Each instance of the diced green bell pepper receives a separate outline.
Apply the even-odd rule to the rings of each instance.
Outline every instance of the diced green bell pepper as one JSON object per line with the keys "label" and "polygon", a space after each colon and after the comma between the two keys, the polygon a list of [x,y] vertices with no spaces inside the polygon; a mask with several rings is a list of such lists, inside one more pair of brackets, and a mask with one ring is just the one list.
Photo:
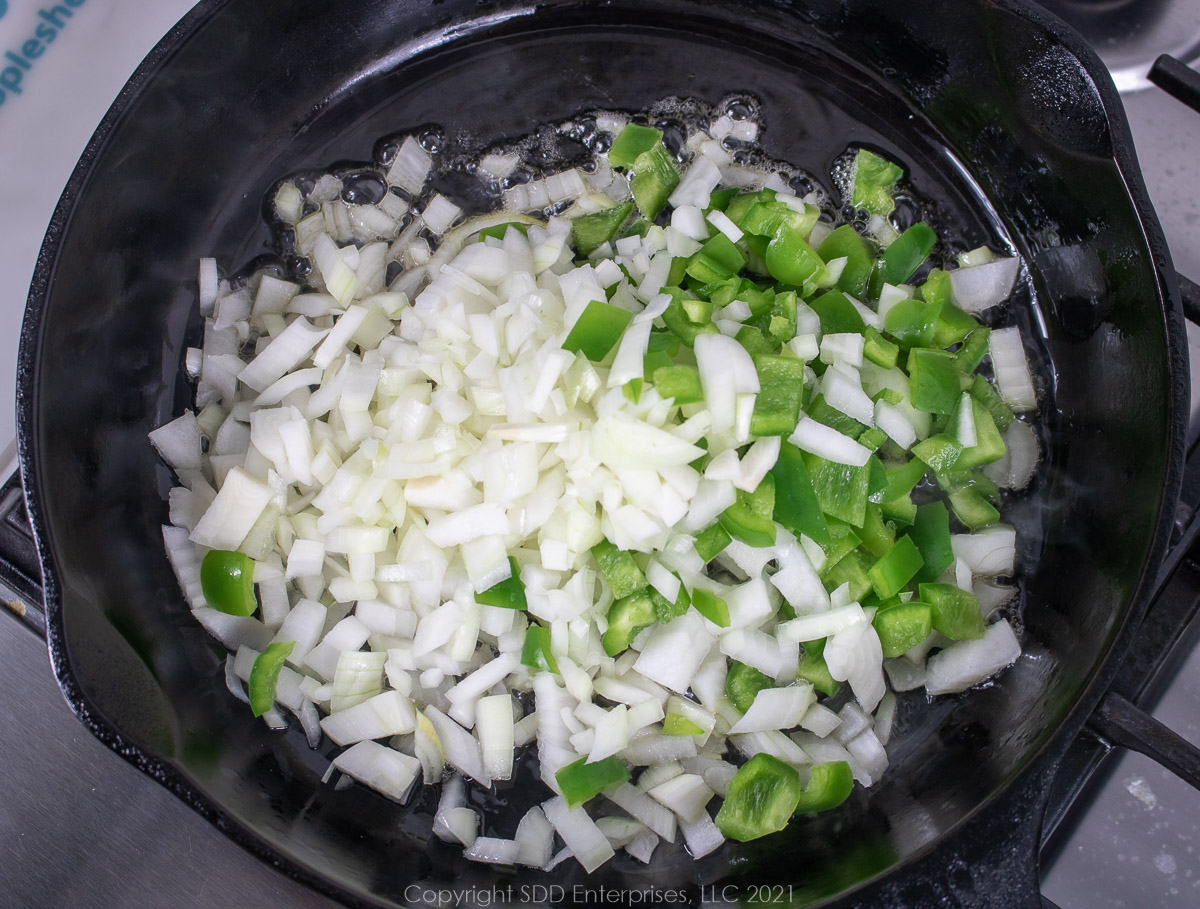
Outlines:
{"label": "diced green bell pepper", "polygon": [[801,799],[803,790],[798,771],[789,765],[766,753],[760,753],[755,755],[740,768],[730,782],[727,795],[715,818],[715,823],[725,837],[742,842],[749,841],[783,829],[787,824]]}
{"label": "diced green bell pepper", "polygon": [[528,607],[524,586],[520,578],[519,567],[515,559],[510,556],[508,560],[511,572],[510,577],[475,595],[476,602],[484,605],[525,611]]}
{"label": "diced green bell pepper", "polygon": [[897,165],[865,149],[859,149],[855,159],[851,204],[856,208],[861,208],[871,213],[886,216],[894,210],[895,204],[891,194],[891,189],[903,174],[903,170]]}
{"label": "diced green bell pepper", "polygon": [[875,256],[866,239],[851,224],[844,224],[834,229],[821,243],[817,250],[824,261],[829,262],[837,258],[845,257],[847,261],[837,282],[838,289],[861,299],[866,292],[871,274],[875,266]]}
{"label": "diced green bell pepper", "polygon": [[973,396],[968,399],[970,401],[976,436],[976,445],[964,449],[955,463],[955,467],[969,469],[993,462],[1003,457],[1006,451],[1004,440],[985,405]]}
{"label": "diced green bell pepper", "polygon": [[869,492],[870,468],[866,465],[858,467],[837,463],[805,452],[804,461],[820,508],[825,515],[837,518],[855,527],[861,527],[865,519],[865,511]]}
{"label": "diced green bell pepper", "polygon": [[954,354],[943,351],[921,348],[915,348],[909,352],[908,363],[912,404],[917,409],[937,414],[951,414],[958,405],[962,389],[960,375]]}
{"label": "diced green bell pepper", "polygon": [[871,567],[868,573],[874,591],[881,599],[885,600],[901,592],[919,571],[924,563],[921,553],[910,537],[904,535],[898,539],[893,547]]}
{"label": "diced green bell pepper", "polygon": [[672,364],[656,368],[652,374],[652,381],[660,396],[665,399],[671,399],[678,405],[697,403],[704,400],[703,392],[698,370],[693,366]]}
{"label": "diced green bell pepper", "polygon": [[705,284],[734,276],[746,265],[746,257],[742,252],[728,237],[721,233],[717,233],[706,241],[698,251],[692,255],[686,270],[688,275]]}
{"label": "diced green bell pepper", "polygon": [[595,362],[602,361],[617,343],[634,315],[629,311],[605,302],[593,301],[588,304],[571,329],[561,347],[569,352],[582,353],[590,360]]}
{"label": "diced green bell pepper", "polygon": [[731,536],[750,546],[761,547],[774,545],[776,537],[773,515],[775,494],[773,477],[768,473],[756,489],[750,494],[738,489],[736,502],[719,516],[720,523]]}
{"label": "diced green bell pepper", "polygon": [[668,198],[680,181],[680,176],[670,152],[660,142],[638,156],[632,167],[633,175],[630,181],[630,189],[638,209],[650,220],[655,219],[666,203]]}
{"label": "diced green bell pepper", "polygon": [[978,598],[952,584],[938,583],[921,583],[918,588],[920,600],[932,608],[932,628],[951,640],[967,640],[983,638],[985,626]]}
{"label": "diced green bell pepper", "polygon": [[720,627],[729,627],[730,621],[728,606],[725,600],[705,590],[698,588],[691,592],[691,605],[704,617]]}
{"label": "diced green bell pepper", "polygon": [[823,656],[826,639],[822,639],[818,641],[804,643],[801,658],[798,669],[798,678],[806,680],[813,685],[815,689],[831,697],[835,696],[839,690],[841,683],[833,679]]}
{"label": "diced green bell pepper", "polygon": [[948,498],[952,510],[959,521],[972,532],[995,523],[999,520],[1000,514],[988,501],[980,491],[973,487],[963,487],[949,493]]}
{"label": "diced green bell pepper", "polygon": [[873,625],[879,637],[884,658],[898,657],[927,639],[932,630],[932,610],[929,604],[917,601],[899,603],[879,609],[874,616]]}
{"label": "diced green bell pepper", "polygon": [[619,758],[611,756],[601,760],[589,763],[586,757],[566,765],[558,770],[555,775],[559,788],[569,808],[573,809],[585,803],[605,790],[629,781],[631,777],[629,770]]}
{"label": "diced green bell pepper", "polygon": [[799,287],[807,291],[815,289],[828,273],[824,262],[815,250],[792,228],[782,224],[768,244],[764,258],[768,273],[774,278],[784,284]]}
{"label": "diced green bell pepper", "polygon": [[860,601],[872,591],[872,583],[868,571],[869,557],[857,548],[835,563],[824,568],[819,576],[827,589],[836,589],[844,584],[848,585],[850,600]]}
{"label": "diced green bell pepper", "polygon": [[594,545],[590,551],[615,599],[619,600],[647,587],[646,577],[630,552],[620,550],[606,539]]}
{"label": "diced green bell pepper", "polygon": [[736,708],[743,714],[747,711],[760,691],[774,686],[774,680],[757,669],[737,661],[732,661],[726,677],[726,693]]}
{"label": "diced green bell pepper", "polygon": [[854,779],[851,768],[846,761],[835,761],[811,765],[811,780],[803,788],[795,809],[795,813],[810,815],[834,808],[843,803],[852,792]]}
{"label": "diced green bell pepper", "polygon": [[969,393],[986,408],[998,430],[1002,433],[1006,431],[1015,418],[1014,413],[988,380],[979,374],[973,378]]}
{"label": "diced green bell pepper", "polygon": [[871,362],[886,369],[890,369],[896,366],[900,349],[898,345],[886,339],[872,326],[866,326],[863,333],[865,338],[863,356]]}
{"label": "diced green bell pepper", "polygon": [[933,341],[941,304],[927,302],[913,298],[907,298],[896,303],[884,314],[884,330],[895,339],[900,348],[907,350],[914,347],[929,347]]}
{"label": "diced green bell pepper", "polygon": [[990,330],[987,326],[980,325],[967,335],[955,355],[957,368],[964,374],[969,375],[978,368],[984,357],[988,353]]}
{"label": "diced green bell pepper", "polygon": [[696,538],[694,547],[705,563],[709,562],[724,550],[733,539],[726,529],[718,521],[699,533]]}
{"label": "diced green bell pepper", "polygon": [[251,616],[258,607],[254,587],[254,561],[243,552],[224,550],[210,550],[202,560],[200,574],[202,592],[209,606],[221,612],[237,616]]}
{"label": "diced green bell pepper", "polygon": [[294,641],[283,641],[270,643],[256,658],[251,669],[248,682],[248,696],[253,714],[260,717],[272,708],[276,698],[278,678],[286,659],[291,653],[294,647]]}
{"label": "diced green bell pepper", "polygon": [[589,255],[600,246],[612,239],[633,210],[633,203],[626,202],[608,209],[579,216],[572,220],[571,225],[572,242],[577,252],[584,256]]}
{"label": "diced green bell pepper", "polygon": [[841,291],[831,291],[817,298],[808,304],[818,316],[820,320],[822,334],[863,332],[866,326],[862,316]]}
{"label": "diced green bell pepper", "polygon": [[606,654],[611,657],[615,657],[626,650],[640,631],[656,621],[655,605],[648,588],[616,600],[609,609],[608,618],[608,627],[603,636],[602,643]]}
{"label": "diced green bell pepper", "polygon": [[894,530],[885,521],[881,504],[876,504],[869,501],[865,512],[866,517],[860,533],[862,544],[866,551],[877,558],[881,558],[889,552],[895,544],[896,539]]}
{"label": "diced green bell pepper", "polygon": [[673,334],[689,347],[693,346],[697,336],[701,334],[712,334],[719,333],[719,329],[711,320],[699,322],[692,320],[688,314],[687,300],[676,294],[671,301],[662,315],[663,322]]}
{"label": "diced green bell pepper", "polygon": [[961,444],[954,438],[946,434],[937,434],[913,445],[911,449],[914,458],[922,462],[939,475],[953,468],[962,450]]}
{"label": "diced green bell pepper", "polygon": [[487,238],[502,240],[510,228],[514,229],[523,235],[527,235],[528,224],[516,221],[494,224],[478,231],[476,237],[481,240]]}
{"label": "diced green bell pepper", "polygon": [[955,557],[951,545],[951,537],[949,527],[949,515],[945,504],[940,501],[934,501],[917,507],[913,524],[906,533],[921,553],[924,563],[916,576],[917,582],[927,582],[935,580],[953,563]]}
{"label": "diced green bell pepper", "polygon": [[795,430],[801,411],[804,392],[805,364],[801,360],[766,354],[754,354],[753,358],[759,381],[760,389],[756,397],[750,427],[751,434],[757,436],[777,435],[788,436]]}
{"label": "diced green bell pepper", "polygon": [[611,167],[622,169],[630,168],[639,156],[660,143],[663,136],[662,130],[631,123],[626,125],[614,140],[607,155]]}
{"label": "diced green bell pepper", "polygon": [[803,452],[785,440],[781,445],[779,456],[770,471],[775,483],[775,501],[773,513],[774,520],[798,537],[803,534],[821,545],[829,541],[829,531],[805,464]]}
{"label": "diced green bell pepper", "polygon": [[937,240],[936,232],[926,223],[918,222],[905,230],[893,241],[883,253],[882,264],[883,281],[895,285],[905,284],[928,258]]}
{"label": "diced green bell pepper", "polygon": [[521,653],[521,663],[534,669],[551,672],[557,674],[559,670],[551,649],[550,633],[548,629],[536,624],[530,624],[527,630]]}

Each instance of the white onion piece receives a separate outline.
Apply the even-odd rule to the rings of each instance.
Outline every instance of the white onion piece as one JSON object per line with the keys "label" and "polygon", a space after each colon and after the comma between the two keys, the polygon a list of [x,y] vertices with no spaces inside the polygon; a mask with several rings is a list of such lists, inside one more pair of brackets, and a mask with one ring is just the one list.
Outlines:
{"label": "white onion piece", "polygon": [[794,431],[788,440],[802,450],[812,453],[831,461],[852,466],[860,467],[866,464],[871,454],[870,450],[844,434],[809,417],[802,415]]}
{"label": "white onion piece", "polygon": [[334,758],[332,766],[381,793],[399,802],[405,802],[420,773],[420,764],[415,758],[375,742],[361,741]]}
{"label": "white onion piece", "polygon": [[390,690],[346,709],[329,715],[321,721],[321,729],[335,744],[343,745],[413,732],[416,727],[416,713],[411,701],[398,691]]}
{"label": "white onion piece", "polygon": [[964,560],[974,574],[990,577],[1013,575],[1015,563],[1016,533],[1011,525],[997,524],[981,529],[973,534],[955,534],[950,537],[955,556]]}
{"label": "white onion piece", "polygon": [[1021,412],[1037,409],[1037,400],[1019,327],[1011,326],[993,330],[988,338],[989,352],[995,374],[995,383],[1002,397],[1014,411]]}
{"label": "white onion piece", "polygon": [[980,683],[1014,662],[1021,655],[1020,646],[1008,622],[1002,619],[988,627],[983,638],[976,640],[954,642],[928,659],[927,669],[926,690],[931,696],[961,692]]}
{"label": "white onion piece", "polygon": [[955,269],[950,272],[951,293],[955,304],[965,311],[973,313],[981,312],[1006,300],[1011,293],[1020,269],[1020,260],[1016,258],[1001,258],[987,263]]}
{"label": "white onion piece", "polygon": [[580,864],[590,873],[612,858],[615,853],[607,840],[583,808],[568,809],[566,802],[559,796],[542,803],[541,807],[546,817]]}

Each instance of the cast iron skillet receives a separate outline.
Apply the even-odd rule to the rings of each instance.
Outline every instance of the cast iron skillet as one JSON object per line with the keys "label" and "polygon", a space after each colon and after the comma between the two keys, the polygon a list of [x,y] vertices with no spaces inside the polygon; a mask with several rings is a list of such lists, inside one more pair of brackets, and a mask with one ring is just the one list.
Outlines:
{"label": "cast iron skillet", "polygon": [[[488,886],[527,882],[636,888],[709,885],[788,884],[794,902],[1035,904],[1037,815],[1056,759],[1095,704],[1162,558],[1180,471],[1188,390],[1177,291],[1164,241],[1146,198],[1116,95],[1099,61],[1077,36],[1023,0],[716,2],[629,1],[552,3],[271,0],[208,3],[202,2],[149,56],[103,121],[63,194],[40,257],[23,332],[19,369],[19,440],[23,484],[44,570],[51,662],[68,701],[95,734],[253,852],[327,893],[359,906],[410,902],[413,882]],[[445,125],[453,153],[597,107],[636,109],[669,94],[715,101],[732,91],[751,91],[762,106],[767,152],[823,175],[847,143],[868,143],[908,163],[913,187],[958,245],[1009,244],[1029,266],[1012,312],[1042,373],[1044,462],[1032,489],[1011,511],[1020,528],[1025,656],[989,687],[931,705],[903,697],[886,780],[839,811],[791,826],[786,833],[693,862],[680,848],[661,848],[651,868],[618,859],[588,880],[569,862],[550,875],[505,875],[462,862],[457,851],[429,838],[429,820],[356,787],[336,792],[318,783],[325,764],[296,733],[270,734],[224,691],[219,649],[190,618],[161,548],[168,474],[146,442],[147,432],[186,406],[189,388],[179,378],[183,349],[198,336],[191,277],[202,254],[237,264],[269,250],[259,205],[278,175],[343,159],[369,159],[375,137],[432,123]],[[539,789],[519,782],[494,797],[513,808],[491,831],[505,837]]]}

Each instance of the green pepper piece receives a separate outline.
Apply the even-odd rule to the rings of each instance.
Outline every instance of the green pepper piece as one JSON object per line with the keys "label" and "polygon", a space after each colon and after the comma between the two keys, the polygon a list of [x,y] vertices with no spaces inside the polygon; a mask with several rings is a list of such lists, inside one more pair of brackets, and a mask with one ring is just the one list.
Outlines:
{"label": "green pepper piece", "polygon": [[932,630],[932,609],[929,604],[917,601],[899,603],[879,609],[874,616],[873,625],[879,637],[884,658],[897,658],[927,639]]}
{"label": "green pepper piece", "polygon": [[964,374],[969,375],[975,371],[979,366],[989,349],[988,342],[990,330],[987,326],[979,325],[964,340],[955,356],[958,369]]}
{"label": "green pepper piece", "polygon": [[928,466],[918,458],[913,458],[903,464],[886,471],[887,485],[883,493],[882,502],[886,503],[906,495],[924,478],[928,470]]}
{"label": "green pepper piece", "polygon": [[800,237],[808,237],[819,218],[819,209],[807,206],[803,212],[796,211],[781,202],[773,201],[760,201],[750,207],[737,224],[745,233],[768,238],[773,238],[782,227],[786,227]]}
{"label": "green pepper piece", "polygon": [[[934,268],[930,270],[920,288],[921,298],[931,303],[939,303],[946,307],[948,312],[952,311],[949,320],[956,322],[959,314],[966,315],[952,303],[952,296],[950,274],[941,268]],[[972,318],[975,325],[980,324]]]}
{"label": "green pepper piece", "polygon": [[760,191],[736,194],[730,201],[725,209],[726,215],[736,224],[740,224],[741,220],[754,205],[762,201],[773,201],[776,197],[776,191],[768,189],[764,189]]}
{"label": "green pepper piece", "polygon": [[671,364],[656,368],[652,374],[652,381],[660,396],[665,399],[672,399],[675,404],[679,405],[702,402],[704,398],[698,370],[692,366]]}
{"label": "green pepper piece", "polygon": [[611,208],[579,216],[572,220],[571,225],[572,242],[579,253],[586,256],[603,244],[610,241],[633,210],[633,203],[626,202]]}
{"label": "green pepper piece", "polygon": [[924,564],[921,553],[910,537],[904,536],[897,540],[894,546],[872,566],[868,573],[875,593],[884,600],[894,596],[904,589]]}
{"label": "green pepper piece", "polygon": [[894,210],[895,204],[891,194],[891,189],[903,174],[903,170],[897,165],[865,149],[861,149],[857,152],[853,169],[853,183],[851,203],[854,207],[864,209],[873,214],[887,216]]}
{"label": "green pepper piece", "polygon": [[551,640],[549,630],[541,625],[530,624],[527,630],[521,653],[521,664],[539,670],[552,672],[558,674],[559,670],[551,649]]}
{"label": "green pepper piece", "polygon": [[715,818],[715,823],[725,837],[742,842],[746,842],[783,829],[793,814],[803,794],[803,788],[797,770],[769,754],[759,752],[740,768],[730,782],[727,795]]}
{"label": "green pepper piece", "polygon": [[511,555],[508,559],[511,573],[510,577],[475,595],[476,602],[480,604],[523,611],[527,610],[528,606],[524,586],[520,578],[520,569],[515,559]]}
{"label": "green pepper piece", "polygon": [[668,713],[663,721],[662,734],[672,736],[682,736],[703,735],[705,730],[700,727],[689,719],[680,714]]}
{"label": "green pepper piece", "polygon": [[976,436],[976,445],[964,449],[955,464],[956,468],[972,468],[996,461],[1003,457],[1006,451],[1006,446],[1002,437],[986,406],[973,396],[970,400]]}
{"label": "green pepper piece", "polygon": [[896,541],[895,532],[885,521],[882,511],[882,505],[869,502],[866,509],[866,517],[861,533],[862,545],[870,554],[878,559],[886,555],[893,547]]}
{"label": "green pepper piece", "polygon": [[809,417],[854,439],[858,439],[866,430],[866,426],[853,418],[828,405],[822,395],[816,395],[809,404],[807,408],[807,413]]}
{"label": "green pepper piece", "polygon": [[756,353],[753,357],[761,388],[755,400],[750,427],[751,434],[755,436],[777,435],[788,436],[795,430],[801,411],[804,392],[805,365],[802,360]]}
{"label": "green pepper piece", "polygon": [[729,627],[730,621],[728,606],[725,600],[705,590],[698,588],[691,592],[691,605],[704,617],[720,627]]}
{"label": "green pepper piece", "polygon": [[798,678],[803,679],[811,683],[815,689],[833,698],[840,689],[841,683],[833,679],[823,656],[826,639],[822,639],[817,641],[804,643],[801,658],[798,669]]}
{"label": "green pepper piece", "polygon": [[956,355],[943,351],[920,348],[915,348],[909,352],[908,367],[911,385],[911,400],[914,408],[937,414],[951,414],[958,405],[962,391],[959,371],[956,365]]}
{"label": "green pepper piece", "polygon": [[1014,413],[988,380],[980,375],[976,375],[973,380],[969,392],[977,401],[984,405],[991,417],[997,429],[1002,433],[1007,430],[1015,418]]}
{"label": "green pepper piece", "polygon": [[633,175],[630,181],[630,188],[637,207],[647,218],[652,220],[658,216],[671,193],[681,180],[674,161],[669,151],[660,143],[639,155],[632,166]]}
{"label": "green pepper piece", "polygon": [[647,579],[631,553],[619,549],[606,539],[594,545],[590,551],[615,599],[619,600],[647,587]]}
{"label": "green pepper piece", "polygon": [[769,340],[761,330],[751,325],[743,325],[734,337],[744,349],[753,356],[765,354],[770,355],[774,354],[779,348]]}
{"label": "green pepper piece", "polygon": [[828,273],[824,262],[817,253],[802,237],[800,233],[786,225],[781,225],[769,243],[763,257],[769,274],[778,281],[788,285],[800,287],[807,292],[813,291]]}
{"label": "green pepper piece", "polygon": [[950,506],[958,520],[972,532],[995,523],[999,520],[999,513],[978,490],[972,487],[964,487],[949,493],[948,497]]}
{"label": "green pepper piece", "polygon": [[481,240],[485,238],[491,238],[499,240],[503,240],[509,228],[515,229],[523,235],[527,235],[528,227],[526,223],[515,221],[491,225],[480,230],[475,236]]}
{"label": "green pepper piece", "polygon": [[731,536],[718,521],[699,533],[696,538],[694,547],[705,563],[709,562],[724,550],[732,540]]}
{"label": "green pepper piece", "polygon": [[705,284],[734,276],[746,265],[746,257],[728,237],[721,233],[717,233],[703,244],[701,248],[690,257],[686,273]]}
{"label": "green pepper piece", "polygon": [[866,359],[886,369],[894,368],[898,360],[899,346],[884,338],[873,326],[866,326],[863,332],[865,339],[863,354]]}
{"label": "green pepper piece", "polygon": [[608,628],[603,635],[602,642],[606,654],[611,657],[617,656],[628,648],[637,634],[656,620],[655,606],[647,588],[615,601],[608,611]]}
{"label": "green pepper piece", "polygon": [[871,273],[875,266],[875,256],[866,239],[850,224],[843,224],[835,229],[823,240],[818,249],[819,256],[827,263],[837,258],[845,257],[847,260],[836,286],[841,290],[857,298],[862,298],[866,292]]}
{"label": "green pepper piece", "polygon": [[954,438],[946,434],[937,434],[913,445],[911,450],[914,457],[925,464],[937,474],[942,474],[953,468],[962,450],[961,444]]}
{"label": "green pepper piece", "polygon": [[833,565],[824,568],[819,577],[827,589],[834,590],[844,584],[848,585],[850,600],[860,601],[872,591],[872,583],[868,570],[868,558],[862,551],[856,550],[847,554]]}
{"label": "green pepper piece", "polygon": [[726,677],[726,693],[736,708],[743,714],[748,710],[759,692],[764,689],[774,687],[774,680],[757,669],[737,661],[732,661]]}
{"label": "green pepper piece", "polygon": [[951,640],[968,640],[982,638],[986,630],[979,602],[976,597],[952,584],[936,583],[923,583],[918,586],[920,600],[930,605],[932,612],[932,628]]}
{"label": "green pepper piece", "polygon": [[569,352],[582,353],[590,360],[595,362],[602,361],[615,346],[633,317],[631,312],[606,302],[591,301],[579,317],[563,342],[562,347]]}
{"label": "green pepper piece", "polygon": [[804,459],[821,510],[825,515],[837,518],[855,527],[861,527],[865,519],[865,511],[869,494],[870,470],[868,465],[857,467],[833,462],[805,452]]}
{"label": "green pepper piece", "polygon": [[967,336],[980,327],[979,321],[950,302],[936,301],[940,308],[931,346],[939,348],[947,348],[954,344],[962,342]]}
{"label": "green pepper piece", "polygon": [[914,347],[929,347],[933,342],[941,304],[922,301],[914,298],[908,298],[898,302],[887,311],[884,317],[884,330],[897,341],[900,348],[907,350]]}
{"label": "green pepper piece", "polygon": [[830,291],[808,304],[818,316],[820,320],[822,334],[863,332],[866,326],[862,316],[845,295],[839,291]]}
{"label": "green pepper piece", "polygon": [[639,156],[660,143],[663,136],[662,130],[631,123],[625,126],[615,139],[607,154],[610,165],[615,168],[626,169],[631,167]]}
{"label": "green pepper piece", "polygon": [[699,323],[692,320],[688,315],[685,301],[678,294],[671,301],[662,315],[662,319],[669,330],[688,347],[692,347],[697,336],[701,334],[714,333],[719,333],[717,326],[710,321]]}
{"label": "green pepper piece", "polygon": [[673,603],[669,601],[653,587],[649,588],[648,593],[654,608],[656,620],[663,624],[667,624],[674,618],[685,613],[691,604],[691,598],[686,589],[681,583],[676,599]]}
{"label": "green pepper piece", "polygon": [[883,254],[882,264],[883,278],[885,282],[894,285],[904,284],[912,277],[929,256],[937,240],[936,232],[926,223],[918,222],[905,230],[890,244]]}
{"label": "green pepper piece", "polygon": [[631,777],[629,770],[619,758],[612,756],[588,764],[586,757],[564,766],[556,772],[555,777],[562,795],[570,809],[578,807],[603,791],[629,781]]}
{"label": "green pepper piece", "polygon": [[809,815],[834,808],[843,803],[851,794],[854,781],[852,771],[848,763],[844,761],[835,761],[811,765],[811,780],[804,786],[794,812]]}
{"label": "green pepper piece", "polygon": [[667,278],[663,287],[678,287],[685,279],[686,275],[687,259],[680,257],[671,258],[671,263]]}
{"label": "green pepper piece", "polygon": [[718,521],[733,538],[753,547],[764,547],[774,545],[776,537],[775,525],[772,517],[774,506],[774,479],[769,473],[751,494],[738,489],[736,502],[719,515]]}
{"label": "green pepper piece", "polygon": [[907,534],[920,552],[924,563],[915,577],[918,582],[930,582],[940,576],[954,561],[949,524],[949,515],[944,502],[936,501],[917,507],[913,523]]}
{"label": "green pepper piece", "polygon": [[716,210],[725,211],[728,206],[735,196],[737,196],[739,191],[735,188],[714,190],[710,195],[708,211]]}
{"label": "green pepper piece", "polygon": [[294,641],[282,641],[269,644],[256,658],[251,669],[248,682],[248,696],[253,713],[257,718],[273,708],[276,696],[278,679],[284,663],[294,648]]}
{"label": "green pepper piece", "polygon": [[796,337],[797,329],[798,298],[795,291],[787,291],[773,295],[767,326],[767,332],[780,346]]}
{"label": "green pepper piece", "polygon": [[883,516],[899,528],[909,527],[915,519],[917,506],[913,502],[910,495],[906,493],[893,499],[881,502],[880,507]]}
{"label": "green pepper piece", "polygon": [[210,550],[204,557],[200,570],[202,592],[208,605],[224,613],[237,616],[251,616],[258,607],[254,589],[254,561],[243,552],[223,550]]}
{"label": "green pepper piece", "polygon": [[829,532],[804,461],[804,456],[800,449],[785,440],[781,445],[779,455],[770,472],[775,482],[775,503],[772,518],[798,537],[803,534],[821,545],[830,541]]}

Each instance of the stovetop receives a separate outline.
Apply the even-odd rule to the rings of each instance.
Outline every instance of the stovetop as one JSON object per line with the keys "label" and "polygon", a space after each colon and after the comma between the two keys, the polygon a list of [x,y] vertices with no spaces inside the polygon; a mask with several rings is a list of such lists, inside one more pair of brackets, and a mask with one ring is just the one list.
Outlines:
{"label": "stovetop", "polygon": [[[0,828],[5,857],[0,864],[0,903],[5,906],[180,907],[223,905],[330,907],[335,905],[244,852],[183,804],[104,747],[71,715],[50,674],[43,641],[24,624],[0,609]],[[0,375],[0,482],[15,467],[13,369],[21,314],[41,238],[61,189],[94,127],[140,59],[191,5],[187,0],[78,0],[40,5],[0,0],[0,196],[6,203],[0,227],[0,363],[11,364]],[[1043,854],[1043,895],[1062,909],[1109,909],[1152,906],[1171,909],[1200,906],[1200,794],[1138,753],[1116,751],[1106,759],[1064,817]],[[1179,272],[1200,280],[1200,117],[1149,85],[1144,74],[1159,51],[1193,63],[1200,57],[1200,3],[1195,0],[1046,0],[1086,35],[1102,54],[1123,94],[1141,164]],[[1193,622],[1166,660],[1141,705],[1196,745],[1200,742],[1200,622]],[[1200,430],[1200,387],[1193,381],[1193,439]],[[1200,331],[1189,325],[1193,360],[1200,354]],[[0,588],[5,605],[19,612],[20,601]]]}

